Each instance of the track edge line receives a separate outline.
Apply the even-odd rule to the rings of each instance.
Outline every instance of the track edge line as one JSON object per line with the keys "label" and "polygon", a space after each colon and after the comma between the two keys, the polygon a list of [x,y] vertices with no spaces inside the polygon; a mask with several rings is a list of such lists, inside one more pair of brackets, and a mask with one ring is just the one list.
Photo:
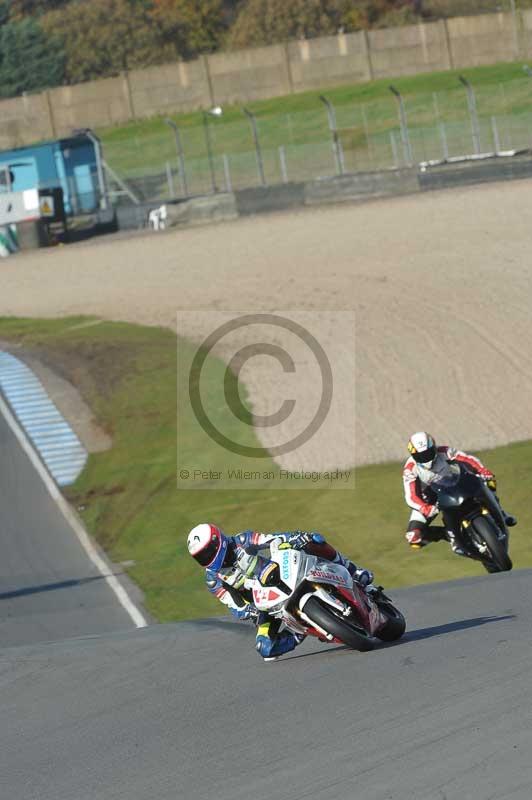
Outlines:
{"label": "track edge line", "polygon": [[18,421],[1,394],[0,395],[0,412],[5,419],[11,430],[43,482],[47,490],[69,524],[89,558],[99,571],[117,598],[119,602],[131,618],[136,628],[143,628],[148,626],[148,622],[115,575],[109,573],[108,565],[98,552],[79,518],[62,494],[34,449]]}

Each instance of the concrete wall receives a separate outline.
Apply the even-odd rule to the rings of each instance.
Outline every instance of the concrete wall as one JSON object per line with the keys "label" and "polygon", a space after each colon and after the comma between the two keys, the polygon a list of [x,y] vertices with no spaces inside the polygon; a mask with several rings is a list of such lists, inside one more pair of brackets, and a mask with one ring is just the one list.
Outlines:
{"label": "concrete wall", "polygon": [[[167,227],[186,227],[233,219],[243,216],[345,202],[361,202],[381,197],[397,196],[486,182],[530,178],[532,174],[532,159],[528,156],[512,158],[498,158],[482,162],[468,162],[458,165],[443,165],[421,173],[416,167],[380,172],[359,173],[269,187],[259,187],[187,200],[174,204],[167,204]],[[118,208],[118,223],[120,228],[146,227],[149,212],[156,204]]]}
{"label": "concrete wall", "polygon": [[206,59],[208,66],[214,100],[216,104],[243,102],[288,94],[292,91],[285,44],[273,46],[225,53],[214,54]]}
{"label": "concrete wall", "polygon": [[398,170],[391,170],[383,172],[369,172],[338,176],[326,179],[310,181],[305,183],[305,205],[321,205],[332,203],[363,200],[369,197],[380,197],[407,194],[419,191],[417,168],[406,168]]}
{"label": "concrete wall", "polygon": [[451,19],[447,21],[333,36],[229,53],[219,53],[190,62],[174,63],[132,72],[113,78],[58,88],[36,95],[0,101],[0,148],[18,146],[43,139],[69,135],[74,128],[87,127],[102,128],[135,119],[208,107],[215,104],[243,102],[375,78],[392,77],[532,57],[532,11],[518,13],[518,31],[514,29],[512,14],[504,13]]}
{"label": "concrete wall", "polygon": [[121,77],[56,88],[49,91],[54,126],[58,137],[71,133],[73,129],[87,127],[105,127],[124,122],[131,118],[131,113],[127,80],[125,76]]}
{"label": "concrete wall", "polygon": [[453,188],[473,184],[506,180],[532,178],[532,160],[529,155],[521,157],[497,158],[481,162],[471,162],[459,165],[443,165],[418,174],[420,189],[425,190],[447,188]]}
{"label": "concrete wall", "polygon": [[406,26],[401,28],[373,30],[368,33],[372,75],[376,78],[414,74],[422,72],[439,71],[449,69],[451,65],[445,21],[435,23]]}
{"label": "concrete wall", "polygon": [[44,139],[55,138],[55,132],[51,116],[51,103],[48,91],[39,94],[7,99],[0,102],[0,149],[8,149]]}
{"label": "concrete wall", "polygon": [[200,59],[195,61],[171,63],[142,70],[134,70],[128,74],[131,108],[130,117],[140,118],[173,112],[189,111],[208,107],[214,104],[210,91],[206,60]]}
{"label": "concrete wall", "polygon": [[450,19],[447,23],[452,61],[456,67],[478,66],[484,64],[492,64],[497,62],[514,60],[519,57],[519,52],[516,48],[516,43],[512,14],[497,13],[475,17],[466,17]]}
{"label": "concrete wall", "polygon": [[519,42],[520,53],[520,57],[528,59],[532,57],[532,9],[530,9],[521,11],[521,22]]}
{"label": "concrete wall", "polygon": [[368,56],[368,45],[366,32],[358,32],[314,39],[290,42],[287,46],[287,55],[290,69],[293,91],[297,92],[306,90],[310,88],[317,89],[328,86],[365,81],[372,78]]}

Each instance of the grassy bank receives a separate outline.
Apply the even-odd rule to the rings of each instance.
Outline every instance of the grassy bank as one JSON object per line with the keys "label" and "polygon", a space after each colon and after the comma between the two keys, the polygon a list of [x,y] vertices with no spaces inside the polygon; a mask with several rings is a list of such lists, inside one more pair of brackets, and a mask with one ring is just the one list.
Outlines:
{"label": "grassy bank", "polygon": [[[435,545],[415,553],[406,546],[402,534],[407,513],[403,503],[400,464],[386,464],[358,469],[354,491],[318,489],[306,490],[178,490],[176,486],[176,381],[179,391],[187,391],[187,374],[176,375],[176,336],[166,330],[115,323],[88,325],[84,319],[42,320],[0,319],[0,339],[18,342],[80,388],[100,423],[114,437],[112,450],[90,456],[87,468],[68,494],[91,532],[115,562],[135,562],[127,570],[145,593],[148,610],[161,621],[189,618],[221,613],[221,607],[204,589],[201,572],[185,551],[185,536],[189,528],[200,521],[214,520],[231,532],[251,527],[267,531],[299,527],[319,529],[352,558],[375,569],[378,580],[391,587],[482,574],[480,566],[451,555],[446,545]],[[530,487],[532,480],[532,441],[496,449],[481,456],[498,475],[505,505],[520,517],[521,523],[512,535],[512,554],[516,567],[532,566],[532,542],[528,534],[530,523]],[[207,451],[204,436],[190,417],[185,433],[185,450],[201,450],[201,462],[216,470],[229,456],[216,445]],[[206,363],[209,405],[206,410],[216,416],[225,406],[221,377],[224,365],[213,357]],[[182,341],[182,351],[192,356],[195,348]],[[248,444],[258,444],[250,427]],[[271,462],[261,468],[276,469]]]}
{"label": "grassy bank", "polygon": [[[475,88],[481,125],[481,139],[483,148],[493,147],[492,117],[498,118],[499,138],[502,149],[510,147],[512,141],[524,137],[518,126],[526,128],[530,107],[530,79],[523,74],[522,64],[505,64],[379,80],[330,88],[325,93],[336,108],[338,126],[348,169],[369,169],[392,166],[391,133],[395,136],[399,158],[401,154],[397,104],[389,89],[390,83],[398,87],[405,99],[412,146],[417,160],[442,155],[441,124],[446,126],[447,144],[452,155],[469,152],[471,147],[471,129],[465,89],[458,81],[458,75],[464,73]],[[256,114],[267,179],[271,182],[279,179],[278,147],[285,147],[289,178],[293,180],[334,171],[326,111],[319,97],[321,90],[302,93],[246,104]],[[174,135],[160,116],[111,129],[100,130],[107,161],[123,176],[142,176],[165,171],[166,164],[177,169]],[[257,183],[257,171],[250,128],[240,106],[225,106],[221,118],[210,118],[209,126],[219,181],[223,182],[222,154],[228,157],[234,186]],[[171,116],[179,126],[191,191],[200,191],[209,185],[202,112],[195,112]]]}

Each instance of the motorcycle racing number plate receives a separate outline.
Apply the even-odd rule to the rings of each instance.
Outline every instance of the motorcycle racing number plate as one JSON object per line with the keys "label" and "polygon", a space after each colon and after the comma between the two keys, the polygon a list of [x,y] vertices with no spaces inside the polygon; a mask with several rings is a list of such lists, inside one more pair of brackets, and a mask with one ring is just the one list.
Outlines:
{"label": "motorcycle racing number plate", "polygon": [[263,606],[278,602],[282,595],[280,592],[274,589],[266,587],[253,587],[253,593],[254,601],[257,606]]}

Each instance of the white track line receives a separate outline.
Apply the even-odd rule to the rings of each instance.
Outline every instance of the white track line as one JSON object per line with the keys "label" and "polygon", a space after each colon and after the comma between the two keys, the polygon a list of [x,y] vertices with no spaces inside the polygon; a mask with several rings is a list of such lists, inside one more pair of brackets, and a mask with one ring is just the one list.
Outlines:
{"label": "white track line", "polygon": [[0,394],[0,412],[4,417],[20,445],[29,458],[32,464],[43,481],[49,493],[63,514],[89,558],[97,568],[123,607],[129,615],[137,628],[147,627],[148,622],[129,596],[126,590],[115,576],[109,573],[109,567],[97,551],[80,521],[66,500],[49,474],[27,438],[21,427]]}

